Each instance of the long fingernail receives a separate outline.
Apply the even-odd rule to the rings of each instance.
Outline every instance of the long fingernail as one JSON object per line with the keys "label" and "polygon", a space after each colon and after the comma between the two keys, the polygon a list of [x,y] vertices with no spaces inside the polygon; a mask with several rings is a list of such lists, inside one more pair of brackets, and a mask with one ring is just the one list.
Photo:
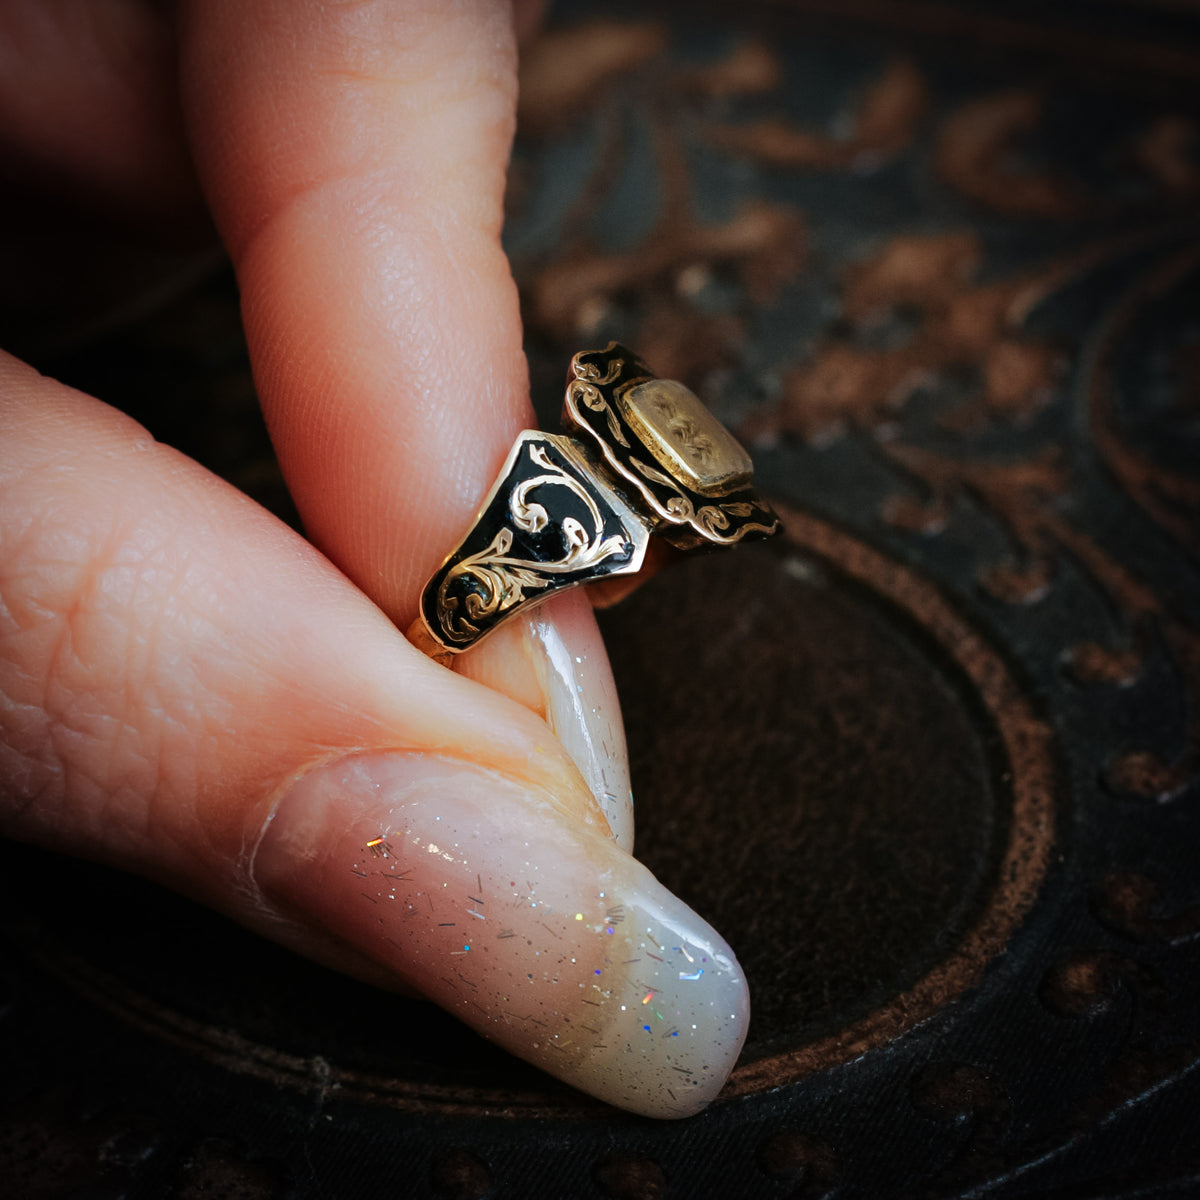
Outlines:
{"label": "long fingernail", "polygon": [[716,932],[606,836],[562,817],[547,795],[473,765],[417,754],[359,756],[322,767],[295,784],[276,809],[256,855],[255,876],[266,897],[308,917],[376,960],[491,1040],[574,1086],[619,1107],[654,1117],[683,1117],[702,1109],[717,1094],[738,1056],[748,1024],[748,994],[740,966]]}
{"label": "long fingernail", "polygon": [[476,648],[456,660],[456,669],[541,712],[574,761],[596,799],[618,845],[631,853],[634,839],[634,811],[625,736],[616,689],[605,648],[586,595],[581,590],[560,594],[504,625]]}

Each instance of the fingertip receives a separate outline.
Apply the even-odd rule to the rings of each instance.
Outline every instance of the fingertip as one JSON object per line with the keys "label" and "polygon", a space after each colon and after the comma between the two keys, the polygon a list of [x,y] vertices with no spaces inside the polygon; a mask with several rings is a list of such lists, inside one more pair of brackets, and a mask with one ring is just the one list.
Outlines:
{"label": "fingertip", "polygon": [[255,862],[255,879],[269,900],[345,940],[504,1048],[604,1101],[643,1115],[665,1118],[690,1116],[714,1099],[735,1064],[748,1028],[749,1001],[745,978],[732,951],[712,928],[597,828],[563,816],[537,786],[440,755],[361,756],[332,763],[302,779],[280,802]]}

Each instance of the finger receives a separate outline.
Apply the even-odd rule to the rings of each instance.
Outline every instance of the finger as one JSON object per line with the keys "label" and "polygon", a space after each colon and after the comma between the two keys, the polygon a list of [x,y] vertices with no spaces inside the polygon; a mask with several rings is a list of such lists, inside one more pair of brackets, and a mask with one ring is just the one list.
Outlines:
{"label": "finger", "polygon": [[4,164],[4,187],[0,192],[0,234],[7,268],[0,278],[0,328],[6,344],[41,353],[121,318],[213,265],[216,239],[207,217],[184,138],[175,71],[174,39],[162,9],[146,0],[10,0],[0,6],[0,156]]}
{"label": "finger", "polygon": [[574,761],[590,789],[616,843],[630,853],[634,843],[634,814],[625,735],[615,683],[589,600],[582,590],[560,595],[501,626],[481,646],[458,657],[455,670],[517,701],[542,717]]}
{"label": "finger", "polygon": [[[311,538],[404,629],[414,619],[420,588],[467,528],[520,429],[532,424],[517,294],[500,242],[503,188],[515,113],[516,47],[509,5],[481,0],[447,6],[435,0],[371,0],[351,5],[285,0],[248,5],[236,0],[185,4],[181,31],[183,92],[200,174],[237,269],[257,387],[286,478]],[[599,634],[582,610],[551,601],[520,638],[493,640],[468,653],[469,671],[540,711],[574,747],[608,748],[579,756],[579,764],[625,845],[632,833],[628,772],[613,691]],[[540,684],[562,677],[552,664],[562,653],[590,664],[570,693]]]}
{"label": "finger", "polygon": [[[0,363],[0,764],[3,829],[14,836],[129,867],[191,894],[295,948],[368,977],[411,984],[505,1047],[597,1096],[650,1115],[685,1115],[712,1098],[732,1064],[745,1029],[745,988],[735,960],[713,931],[611,841],[574,766],[542,721],[517,704],[437,666],[406,643],[382,614],[300,537],[176,452],[155,444],[136,423],[5,358]],[[653,938],[657,959],[631,967]]]}
{"label": "finger", "polygon": [[400,914],[388,923],[394,937],[381,947],[383,960],[416,979],[433,999],[481,1031],[544,1069],[620,1106],[652,1117],[692,1115],[716,1094],[736,1059],[744,1037],[749,1008],[740,969],[724,942],[616,845],[548,812],[539,795],[475,768],[428,757],[401,761],[365,756],[315,772],[288,795],[259,852],[259,880],[285,903],[294,898],[357,944],[375,944],[379,907]]}

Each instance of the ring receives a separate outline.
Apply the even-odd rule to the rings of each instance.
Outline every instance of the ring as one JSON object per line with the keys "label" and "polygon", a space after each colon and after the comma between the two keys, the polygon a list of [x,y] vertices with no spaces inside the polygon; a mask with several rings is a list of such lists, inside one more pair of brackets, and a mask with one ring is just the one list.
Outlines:
{"label": "ring", "polygon": [[679,382],[658,378],[627,348],[611,342],[605,350],[578,352],[571,361],[562,414],[563,435],[527,429],[520,433],[474,524],[423,589],[419,614],[406,636],[424,652],[443,663],[472,646],[503,621],[558,590],[640,570],[652,535],[685,550],[716,548],[773,535],[781,529],[777,515],[752,489],[753,465],[747,452],[689,389]]}

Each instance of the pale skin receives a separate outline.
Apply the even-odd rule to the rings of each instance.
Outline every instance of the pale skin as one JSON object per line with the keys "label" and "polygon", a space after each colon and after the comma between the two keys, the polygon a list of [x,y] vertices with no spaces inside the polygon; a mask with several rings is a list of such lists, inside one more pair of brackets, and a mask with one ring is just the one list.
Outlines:
{"label": "pale skin", "polygon": [[[441,983],[443,948],[424,930],[385,939],[338,889],[373,835],[414,854],[434,845],[423,824],[441,812],[462,840],[437,848],[437,869],[491,882],[510,928],[531,905],[562,914],[581,988],[618,1013],[622,982],[604,975],[612,894],[678,942],[692,1057],[705,1075],[683,1098],[654,1084],[670,1054],[625,1032],[584,1053],[572,1036],[575,996],[527,938],[528,964],[509,955],[509,941],[476,945],[467,972],[484,1001],[466,1022],[584,1090],[651,1116],[684,1116],[711,1100],[734,1062],[747,1022],[744,980],[727,946],[634,862],[623,736],[604,649],[582,592],[553,600],[444,669],[404,641],[422,585],[470,520],[518,430],[532,426],[516,289],[499,243],[504,181],[514,122],[519,38],[538,20],[538,5],[428,0],[194,0],[170,14],[143,0],[11,0],[0,11],[0,144],[21,173],[58,181],[137,221],[195,221],[206,205],[237,273],[256,388],[309,541],[121,414],[4,356],[0,361],[0,829],[8,836],[128,868],[188,894],[302,953],[383,987],[421,992],[458,1012]],[[526,1001],[564,1021],[559,1057],[511,1013]],[[413,868],[423,890],[387,897],[403,905],[446,883],[425,856]],[[694,980],[701,949],[714,955],[708,975]],[[508,829],[521,829],[521,849],[498,847]],[[509,880],[517,856],[535,880]]]}

